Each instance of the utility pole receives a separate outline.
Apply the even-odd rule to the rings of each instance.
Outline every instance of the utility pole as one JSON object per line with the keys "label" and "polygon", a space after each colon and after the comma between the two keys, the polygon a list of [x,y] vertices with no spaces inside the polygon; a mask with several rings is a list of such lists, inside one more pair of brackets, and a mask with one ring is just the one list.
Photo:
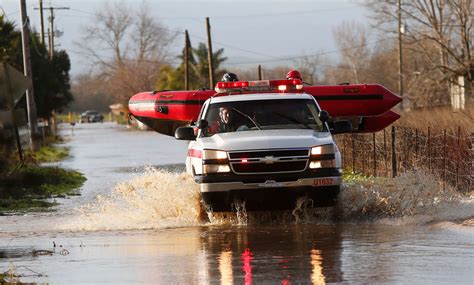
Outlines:
{"label": "utility pole", "polygon": [[211,35],[210,26],[209,17],[206,17],[206,25],[208,40],[208,59],[209,77],[210,89],[213,89],[214,87],[214,71],[213,67],[212,46]]}
{"label": "utility pole", "polygon": [[51,34],[52,34],[50,29],[48,26],[48,57],[51,61],[52,60],[51,51],[51,45],[52,47],[51,40]]}
{"label": "utility pole", "polygon": [[262,80],[262,72],[261,65],[258,65],[258,76],[259,80]]}
{"label": "utility pole", "polygon": [[[403,92],[404,94],[403,87],[403,68],[402,47],[402,36],[403,30],[402,32],[403,26],[402,27],[401,8],[401,0],[397,0],[397,4],[398,24],[398,50],[399,54],[398,58],[399,70],[399,94],[402,98],[403,99]],[[402,112],[404,109],[404,103],[403,101],[400,105]]]}
{"label": "utility pole", "polygon": [[50,60],[52,60],[54,56],[54,39],[55,35],[54,28],[54,10],[69,10],[69,7],[43,7],[43,5],[42,0],[39,0],[39,8],[35,8],[35,10],[40,10],[41,30],[41,35],[43,45],[44,43],[44,31],[43,14],[43,10],[47,10],[46,9],[50,11],[50,15],[48,19],[49,20],[48,39],[48,44],[49,48],[48,53]]}
{"label": "utility pole", "polygon": [[[26,0],[20,0],[21,23],[22,45],[23,52],[24,74],[29,80],[32,80],[31,58],[30,51],[29,42],[30,38],[29,25],[29,21],[27,17],[26,4]],[[39,149],[39,145],[36,138],[37,132],[37,119],[36,106],[34,96],[33,84],[26,91],[27,110],[28,116],[30,139],[30,146],[32,151],[35,151]]]}
{"label": "utility pole", "polygon": [[50,41],[49,52],[50,60],[53,60],[54,54],[54,35],[55,37],[54,28],[54,11],[53,7],[49,7],[50,11],[50,15],[49,19],[50,27],[49,26],[50,33]]}
{"label": "utility pole", "polygon": [[188,67],[189,61],[189,57],[188,53],[189,47],[189,35],[187,30],[185,30],[185,41],[184,60],[184,68],[185,86],[185,90],[189,90],[189,65]]}
{"label": "utility pole", "polygon": [[[43,10],[43,0],[39,0],[39,9],[38,9],[40,13],[40,30],[41,42],[44,46],[45,42],[44,27]],[[34,9],[37,10],[37,8]]]}

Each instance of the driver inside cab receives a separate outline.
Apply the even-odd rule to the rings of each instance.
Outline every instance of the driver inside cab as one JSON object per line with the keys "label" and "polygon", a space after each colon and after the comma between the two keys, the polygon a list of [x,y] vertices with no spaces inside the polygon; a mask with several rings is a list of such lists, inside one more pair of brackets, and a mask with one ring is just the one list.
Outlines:
{"label": "driver inside cab", "polygon": [[226,107],[220,107],[219,110],[218,133],[230,132],[234,132],[235,128],[232,123],[233,119],[231,116],[230,108]]}
{"label": "driver inside cab", "polygon": [[226,106],[222,106],[217,109],[211,110],[212,115],[211,113],[210,117],[215,119],[208,120],[210,121],[209,126],[203,130],[203,135],[207,137],[219,133],[233,132],[236,131],[233,120],[232,111],[231,107]]}
{"label": "driver inside cab", "polygon": [[[233,118],[231,114],[231,109],[226,106],[220,106],[217,120],[211,123],[206,133],[207,136],[214,135],[212,134],[219,133],[232,132],[236,131],[235,127],[233,124]],[[220,81],[225,82],[233,82],[238,81],[237,75],[233,73],[225,73]]]}

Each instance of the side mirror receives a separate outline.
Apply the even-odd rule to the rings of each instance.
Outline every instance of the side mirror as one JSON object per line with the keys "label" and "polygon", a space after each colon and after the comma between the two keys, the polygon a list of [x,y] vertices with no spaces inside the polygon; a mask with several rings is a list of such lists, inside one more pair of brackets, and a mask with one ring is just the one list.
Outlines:
{"label": "side mirror", "polygon": [[203,129],[207,127],[208,127],[209,124],[207,120],[199,120],[196,124],[197,128],[199,129]]}
{"label": "side mirror", "polygon": [[323,123],[327,122],[330,118],[329,113],[325,110],[321,110],[319,113],[319,118]]}
{"label": "side mirror", "polygon": [[196,136],[194,132],[194,128],[192,127],[187,126],[183,127],[179,127],[175,132],[175,138],[179,140],[188,140],[188,141],[197,139],[196,138]]}
{"label": "side mirror", "polygon": [[349,121],[345,120],[341,120],[339,121],[334,121],[332,125],[331,132],[332,134],[336,134],[347,133],[352,132],[352,123]]}

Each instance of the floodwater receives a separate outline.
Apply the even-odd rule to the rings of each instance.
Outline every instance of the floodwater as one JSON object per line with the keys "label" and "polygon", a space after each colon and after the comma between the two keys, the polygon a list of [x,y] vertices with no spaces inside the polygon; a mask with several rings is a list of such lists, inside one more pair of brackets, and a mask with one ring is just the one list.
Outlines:
{"label": "floodwater", "polygon": [[82,171],[88,179],[82,189],[81,196],[57,200],[60,204],[53,212],[0,216],[0,272],[12,270],[22,281],[57,284],[92,283],[212,284],[254,284],[403,283],[474,284],[474,203],[472,197],[461,196],[452,190],[446,189],[424,173],[411,173],[390,181],[346,184],[336,208],[310,210],[308,201],[300,201],[293,211],[258,213],[246,213],[244,209],[232,214],[202,213],[197,188],[192,179],[184,173],[185,143],[151,132],[139,132],[109,123],[76,125],[73,131],[68,124],[60,127],[73,156],[57,165]]}

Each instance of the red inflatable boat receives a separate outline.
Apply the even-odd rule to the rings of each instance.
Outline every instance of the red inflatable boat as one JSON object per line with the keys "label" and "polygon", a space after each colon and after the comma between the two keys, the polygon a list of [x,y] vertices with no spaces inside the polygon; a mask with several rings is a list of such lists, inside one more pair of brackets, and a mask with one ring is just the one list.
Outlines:
{"label": "red inflatable boat", "polygon": [[[222,92],[226,95],[264,92],[269,93],[268,89],[262,88],[251,91],[244,88],[249,86],[259,87],[264,85],[276,87],[273,92],[301,93],[303,92],[314,96],[322,109],[328,111],[332,118],[351,120],[355,132],[378,132],[394,122],[401,116],[389,109],[401,102],[401,98],[381,85],[373,84],[361,84],[326,86],[303,86],[301,80],[264,80],[258,81],[220,82],[216,86],[217,92],[212,90],[140,92],[129,99],[129,111],[134,117],[157,132],[167,135],[174,136],[174,132],[178,127],[187,125],[196,120],[203,104],[207,99],[213,96],[223,96]],[[280,86],[288,86],[283,88]]]}

